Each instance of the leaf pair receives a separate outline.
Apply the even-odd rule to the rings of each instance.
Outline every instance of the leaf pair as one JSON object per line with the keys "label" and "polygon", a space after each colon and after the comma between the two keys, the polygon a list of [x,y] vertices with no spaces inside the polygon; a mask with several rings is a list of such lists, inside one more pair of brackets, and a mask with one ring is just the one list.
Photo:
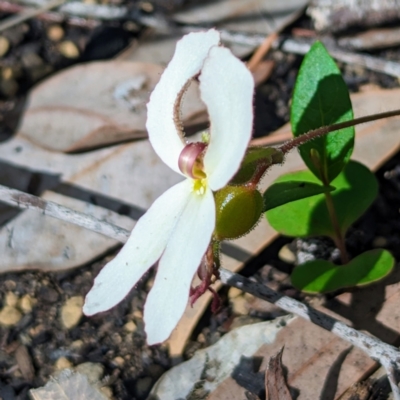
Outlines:
{"label": "leaf pair", "polygon": [[[298,237],[319,236],[329,236],[336,242],[343,239],[348,229],[370,206],[378,193],[378,186],[375,176],[362,164],[349,160],[354,147],[354,128],[350,127],[333,132],[308,142],[299,148],[300,154],[309,170],[287,174],[277,179],[264,194],[264,207],[269,222],[276,230],[285,235]],[[306,56],[301,66],[294,91],[291,112],[292,133],[297,137],[314,129],[353,119],[353,112],[347,87],[336,65],[320,42],[316,42]],[[292,276],[292,284],[302,290],[312,292],[324,292],[350,286],[363,285],[377,280],[387,275],[393,267],[395,261],[388,251],[375,250],[360,255],[345,266],[337,266],[327,261],[318,260],[306,263],[296,268]]]}

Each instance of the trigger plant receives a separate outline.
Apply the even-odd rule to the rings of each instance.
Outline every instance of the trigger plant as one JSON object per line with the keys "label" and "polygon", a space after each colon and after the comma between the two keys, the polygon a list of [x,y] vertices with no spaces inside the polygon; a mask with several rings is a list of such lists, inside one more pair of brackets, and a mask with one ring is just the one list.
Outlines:
{"label": "trigger plant", "polygon": [[[203,262],[213,263],[213,257],[204,257],[212,241],[212,237],[216,224],[216,201],[213,193],[226,186],[238,169],[251,137],[253,121],[253,97],[254,85],[252,76],[244,64],[227,49],[219,45],[220,37],[218,31],[210,30],[206,32],[191,33],[178,42],[174,56],[151,95],[147,108],[147,128],[151,145],[167,166],[185,179],[168,190],[156,200],[144,216],[137,222],[128,241],[116,257],[103,268],[86,298],[84,309],[86,316],[107,310],[119,303],[152,265],[158,262],[158,269],[154,284],[147,298],[144,310],[145,328],[148,344],[159,343],[167,339],[184,313],[190,294],[196,298],[199,289],[191,290],[191,283],[194,275],[200,266],[204,283],[199,292],[206,290],[211,282],[209,278],[213,265],[204,268]],[[198,78],[201,97],[207,108],[210,121],[209,139],[205,142],[188,143],[183,135],[180,117],[180,104],[184,91],[194,77]]]}

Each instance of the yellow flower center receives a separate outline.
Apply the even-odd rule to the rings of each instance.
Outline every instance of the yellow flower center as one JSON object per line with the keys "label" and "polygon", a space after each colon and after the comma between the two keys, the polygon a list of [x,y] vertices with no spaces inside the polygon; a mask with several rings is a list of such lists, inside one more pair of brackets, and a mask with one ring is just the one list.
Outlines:
{"label": "yellow flower center", "polygon": [[207,185],[207,179],[203,178],[205,179],[197,179],[193,180],[193,190],[196,194],[200,195],[204,195],[206,191]]}

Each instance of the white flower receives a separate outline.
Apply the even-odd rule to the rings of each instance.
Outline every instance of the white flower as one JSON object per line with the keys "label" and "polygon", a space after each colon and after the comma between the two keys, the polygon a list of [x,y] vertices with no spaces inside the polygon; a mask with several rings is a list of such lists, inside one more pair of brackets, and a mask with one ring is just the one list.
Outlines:
{"label": "white flower", "polygon": [[207,107],[210,120],[210,139],[202,161],[203,179],[194,179],[190,177],[172,187],[156,200],[147,212],[136,224],[127,242],[117,256],[102,269],[86,299],[83,313],[90,315],[110,309],[121,301],[149,268],[159,260],[158,270],[154,284],[147,298],[144,311],[145,328],[149,345],[158,343],[167,339],[183,314],[187,304],[192,279],[210,242],[215,225],[215,204],[213,192],[224,187],[238,170],[251,136],[253,117],[252,102],[254,85],[252,76],[243,63],[226,48],[219,46],[220,37],[218,31],[210,30],[206,32],[191,33],[178,42],[174,56],[153,92],[148,103],[147,127],[151,144],[158,155],[173,170],[183,175],[178,164],[181,153],[186,145],[178,123],[180,101],[182,94],[190,80],[199,75],[201,97]]}

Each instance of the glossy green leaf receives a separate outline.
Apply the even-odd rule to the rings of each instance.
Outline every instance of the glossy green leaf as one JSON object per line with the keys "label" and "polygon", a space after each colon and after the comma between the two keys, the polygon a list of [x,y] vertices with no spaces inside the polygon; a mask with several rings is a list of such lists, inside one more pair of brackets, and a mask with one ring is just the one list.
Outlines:
{"label": "glossy green leaf", "polygon": [[264,211],[267,211],[285,204],[291,202],[334,190],[335,188],[331,186],[327,187],[322,185],[305,181],[287,181],[285,182],[278,182],[271,185],[263,194],[264,204]]}
{"label": "glossy green leaf", "polygon": [[[334,61],[328,53],[322,43],[316,42],[304,58],[297,78],[292,101],[291,112],[291,124],[293,133],[295,137],[317,128],[353,119],[353,112],[348,90],[339,70]],[[331,182],[342,170],[350,158],[354,145],[354,126],[334,132],[305,144],[299,148],[301,156],[309,169],[323,181]],[[314,148],[314,157],[311,155]]]}
{"label": "glossy green leaf", "polygon": [[[336,189],[331,193],[343,236],[350,225],[356,221],[367,209],[375,199],[378,191],[378,184],[374,175],[363,165],[354,161],[350,161],[342,173],[331,183]],[[325,193],[300,200],[294,201],[270,210],[266,212],[267,219],[273,228],[284,235],[297,237],[318,236],[335,236],[330,220],[325,200]],[[319,183],[318,179],[309,171],[301,171],[284,175],[277,179],[274,183],[292,181]]]}
{"label": "glossy green leaf", "polygon": [[375,249],[366,252],[353,259],[347,264],[343,266],[338,266],[328,261],[322,260],[316,260],[307,262],[295,268],[291,276],[292,284],[298,289],[304,292],[311,293],[321,293],[334,291],[338,289],[365,285],[381,279],[389,274],[393,269],[395,262],[394,258],[387,250],[379,249]]}

